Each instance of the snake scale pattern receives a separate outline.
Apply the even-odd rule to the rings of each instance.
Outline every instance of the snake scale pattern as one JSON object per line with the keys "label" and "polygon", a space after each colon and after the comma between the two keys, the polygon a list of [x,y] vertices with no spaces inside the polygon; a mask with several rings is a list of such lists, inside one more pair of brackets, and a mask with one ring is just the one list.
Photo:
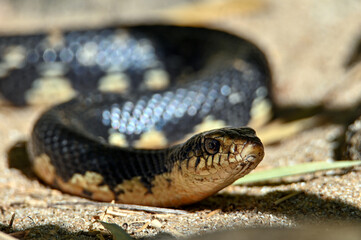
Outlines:
{"label": "snake scale pattern", "polygon": [[46,183],[65,192],[97,200],[159,206],[177,206],[197,202],[217,192],[254,169],[264,156],[263,145],[251,128],[243,127],[271,108],[270,73],[265,56],[255,45],[241,38],[221,31],[199,28],[168,26],[136,26],[130,27],[80,31],[54,32],[47,34],[20,36],[7,36],[0,38],[0,95],[5,104],[21,105],[45,103],[58,103],[42,114],[35,124],[28,147],[35,173]]}

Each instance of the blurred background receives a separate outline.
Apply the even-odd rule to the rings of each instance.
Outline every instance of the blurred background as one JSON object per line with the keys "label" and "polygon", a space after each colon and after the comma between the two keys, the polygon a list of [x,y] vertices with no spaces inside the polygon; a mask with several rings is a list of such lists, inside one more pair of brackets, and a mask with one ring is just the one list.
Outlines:
{"label": "blurred background", "polygon": [[357,48],[361,35],[361,3],[357,0],[322,0],[318,1],[306,0],[289,1],[285,0],[176,0],[172,1],[162,0],[136,0],[128,1],[106,0],[101,1],[93,0],[0,0],[0,34],[7,35],[52,31],[60,29],[72,29],[95,28],[107,26],[147,24],[157,23],[168,24],[202,26],[221,29],[247,38],[259,45],[266,54],[270,62],[274,77],[275,101],[281,105],[315,105],[326,102],[332,105],[338,106],[352,103],[359,100],[361,93],[354,89],[361,89],[361,83],[355,83],[345,72],[345,65],[357,52]]}

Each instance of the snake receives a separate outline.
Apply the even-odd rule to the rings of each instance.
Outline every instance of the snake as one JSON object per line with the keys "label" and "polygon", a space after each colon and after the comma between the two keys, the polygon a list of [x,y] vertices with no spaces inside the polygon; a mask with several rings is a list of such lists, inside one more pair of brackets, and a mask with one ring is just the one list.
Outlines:
{"label": "snake", "polygon": [[0,95],[3,103],[18,106],[37,104],[44,102],[52,104],[35,122],[28,145],[28,150],[36,175],[45,183],[64,192],[99,201],[113,201],[122,203],[168,207],[175,207],[194,203],[211,196],[253,170],[264,158],[264,147],[254,130],[246,126],[272,108],[271,93],[271,75],[266,57],[256,45],[241,37],[217,29],[160,25],[143,25],[81,30],[58,31],[17,36],[4,36],[0,38]]}

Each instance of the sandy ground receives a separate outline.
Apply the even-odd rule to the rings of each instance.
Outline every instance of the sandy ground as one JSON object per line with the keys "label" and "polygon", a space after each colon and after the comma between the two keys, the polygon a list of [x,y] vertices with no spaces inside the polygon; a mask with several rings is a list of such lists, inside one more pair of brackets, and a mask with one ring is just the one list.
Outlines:
{"label": "sandy ground", "polygon": [[[361,38],[361,3],[356,0],[323,0],[319,1],[305,0],[290,1],[284,0],[270,0],[248,1],[244,0],[210,1],[180,1],[178,5],[159,0],[155,1],[152,6],[135,1],[129,6],[109,0],[100,6],[96,1],[90,1],[86,9],[83,0],[69,8],[73,1],[64,1],[62,6],[44,5],[44,1],[14,1],[0,0],[0,32],[7,34],[14,32],[30,32],[58,27],[90,27],[113,23],[135,23],[145,21],[175,22],[179,24],[203,25],[224,30],[246,37],[261,47],[269,59],[274,78],[273,85],[275,102],[278,107],[277,117],[305,115],[322,115],[323,122],[266,147],[266,156],[259,169],[291,165],[303,162],[331,160],[337,156],[334,151],[337,146],[337,141],[347,123],[361,113],[361,62],[356,63],[351,67],[345,67]],[[20,109],[0,106],[0,230],[10,233],[19,238],[41,239],[95,239],[110,238],[109,234],[95,220],[100,219],[104,221],[117,223],[135,238],[155,236],[160,233],[166,233],[176,237],[203,233],[215,230],[244,227],[291,227],[332,222],[338,226],[351,222],[361,223],[361,169],[355,169],[308,175],[265,184],[246,186],[231,186],[220,193],[194,205],[182,208],[187,214],[157,213],[124,210],[102,206],[69,204],[52,206],[56,202],[89,202],[87,200],[61,193],[42,184],[37,180],[24,162],[22,151],[16,148],[16,143],[27,139],[34,121],[43,109],[32,107]],[[277,205],[276,201],[291,194],[293,196]]]}

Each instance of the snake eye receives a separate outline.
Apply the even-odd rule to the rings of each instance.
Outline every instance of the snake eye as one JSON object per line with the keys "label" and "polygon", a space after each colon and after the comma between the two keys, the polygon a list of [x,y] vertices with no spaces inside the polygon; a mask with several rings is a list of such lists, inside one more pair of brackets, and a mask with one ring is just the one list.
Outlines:
{"label": "snake eye", "polygon": [[205,149],[207,153],[212,155],[218,153],[218,152],[220,148],[220,142],[214,139],[210,138],[206,138],[204,143]]}

